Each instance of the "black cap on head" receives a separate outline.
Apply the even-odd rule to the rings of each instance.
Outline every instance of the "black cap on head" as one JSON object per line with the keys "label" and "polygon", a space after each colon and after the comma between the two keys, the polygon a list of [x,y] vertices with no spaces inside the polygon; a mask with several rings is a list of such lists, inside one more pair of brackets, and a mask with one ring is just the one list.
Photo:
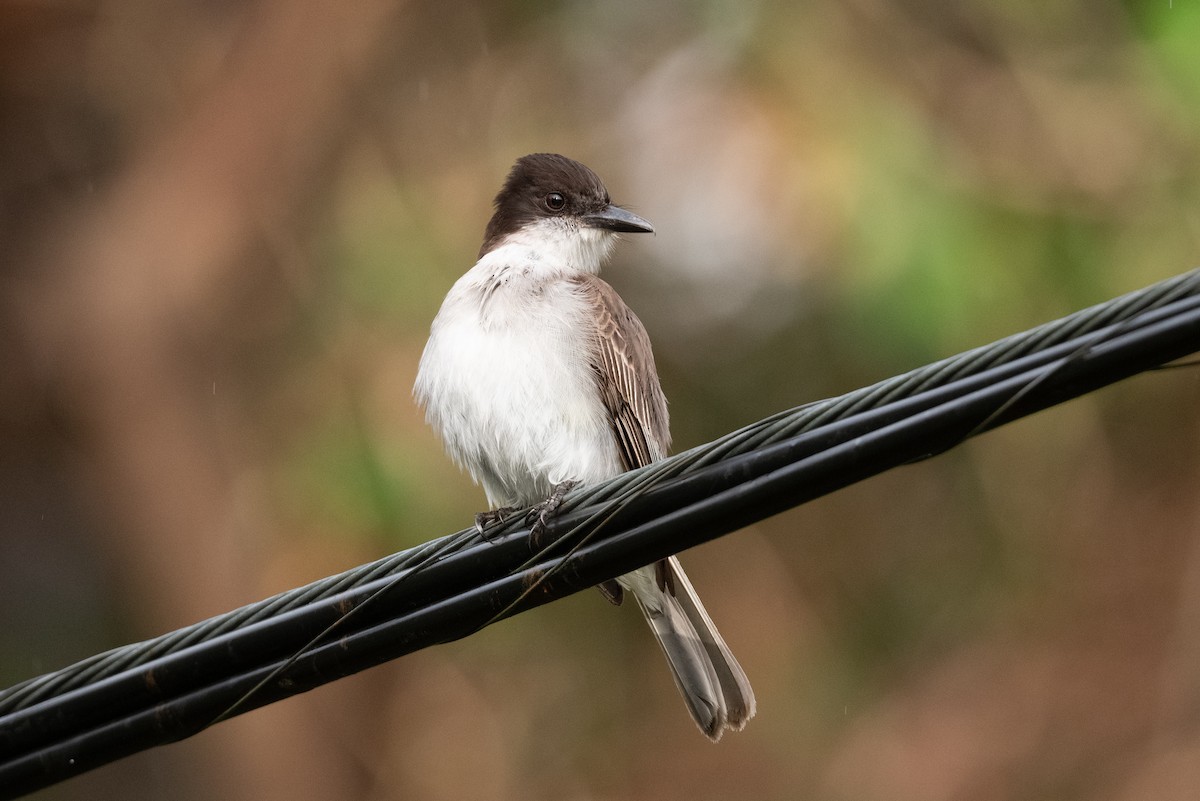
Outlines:
{"label": "black cap on head", "polygon": [[559,217],[575,217],[587,226],[627,232],[653,232],[653,227],[640,217],[611,204],[608,192],[600,178],[590,169],[579,162],[557,154],[539,153],[521,157],[517,160],[494,201],[495,211],[487,227],[480,256],[489,251],[506,236],[539,219]]}

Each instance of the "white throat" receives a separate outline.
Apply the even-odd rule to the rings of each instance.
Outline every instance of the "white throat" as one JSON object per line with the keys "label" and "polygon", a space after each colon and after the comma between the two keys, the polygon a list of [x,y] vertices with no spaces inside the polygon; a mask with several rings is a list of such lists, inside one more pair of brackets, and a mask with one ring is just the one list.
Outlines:
{"label": "white throat", "polygon": [[618,238],[614,232],[587,226],[568,218],[545,218],[529,224],[504,238],[483,260],[489,260],[490,255],[505,251],[511,255],[515,249],[521,251],[524,257],[520,261],[527,264],[532,263],[543,266],[550,272],[597,274]]}

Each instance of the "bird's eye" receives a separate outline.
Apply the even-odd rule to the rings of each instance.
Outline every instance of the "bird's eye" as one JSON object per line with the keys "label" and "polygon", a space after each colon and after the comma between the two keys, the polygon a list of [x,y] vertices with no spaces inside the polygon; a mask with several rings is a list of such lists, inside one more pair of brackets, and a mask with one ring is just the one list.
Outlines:
{"label": "bird's eye", "polygon": [[561,193],[553,192],[546,195],[545,200],[546,207],[553,211],[557,211],[562,210],[566,204],[565,198]]}

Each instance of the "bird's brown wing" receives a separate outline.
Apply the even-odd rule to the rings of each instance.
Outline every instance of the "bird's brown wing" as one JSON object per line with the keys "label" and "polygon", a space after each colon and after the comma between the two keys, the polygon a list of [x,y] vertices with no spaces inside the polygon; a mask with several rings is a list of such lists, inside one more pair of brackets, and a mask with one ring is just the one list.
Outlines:
{"label": "bird's brown wing", "polygon": [[[628,470],[649,464],[666,456],[670,445],[669,419],[665,397],[660,386],[649,338],[641,322],[610,285],[594,275],[575,279],[580,291],[593,310],[594,329],[590,353],[590,361],[624,469]],[[666,591],[673,592],[670,572],[663,561],[656,566],[660,586]],[[605,582],[600,589],[613,603],[620,603],[621,591],[616,582]]]}
{"label": "bird's brown wing", "polygon": [[575,280],[580,290],[593,309],[594,328],[590,359],[600,395],[608,412],[609,422],[625,470],[646,465],[664,457],[670,446],[669,420],[666,401],[660,386],[649,338],[641,322],[610,285],[595,276],[586,276]]}

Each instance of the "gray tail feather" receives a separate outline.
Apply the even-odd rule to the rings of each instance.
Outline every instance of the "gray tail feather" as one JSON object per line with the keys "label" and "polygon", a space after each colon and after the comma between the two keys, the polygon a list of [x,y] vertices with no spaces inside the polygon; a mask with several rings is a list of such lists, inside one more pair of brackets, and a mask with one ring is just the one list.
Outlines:
{"label": "gray tail feather", "polygon": [[675,680],[697,725],[713,741],[719,740],[725,729],[740,730],[756,712],[755,697],[744,672],[715,627],[676,557],[670,557],[664,566],[669,572],[666,591],[660,588],[653,565],[622,577],[621,583],[631,589],[667,658]]}

